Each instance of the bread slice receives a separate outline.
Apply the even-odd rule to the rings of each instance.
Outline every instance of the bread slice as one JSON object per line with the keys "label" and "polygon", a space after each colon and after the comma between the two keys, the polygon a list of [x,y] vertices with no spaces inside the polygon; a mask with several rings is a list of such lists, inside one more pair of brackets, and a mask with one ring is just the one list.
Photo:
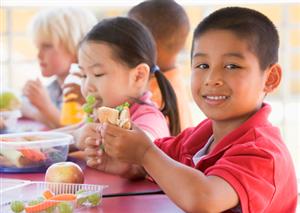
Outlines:
{"label": "bread slice", "polygon": [[99,120],[100,123],[105,123],[103,122],[109,123],[114,125],[119,126],[126,129],[130,129],[131,128],[130,115],[129,108],[125,106],[119,114],[119,110],[107,107],[101,107],[97,109],[97,116]]}
{"label": "bread slice", "polygon": [[97,116],[99,120],[100,123],[109,123],[115,125],[119,125],[119,111],[115,109],[107,107],[101,107],[97,109]]}
{"label": "bread slice", "polygon": [[128,107],[124,107],[120,114],[119,119],[120,121],[119,126],[126,129],[131,129],[130,114],[129,109]]}

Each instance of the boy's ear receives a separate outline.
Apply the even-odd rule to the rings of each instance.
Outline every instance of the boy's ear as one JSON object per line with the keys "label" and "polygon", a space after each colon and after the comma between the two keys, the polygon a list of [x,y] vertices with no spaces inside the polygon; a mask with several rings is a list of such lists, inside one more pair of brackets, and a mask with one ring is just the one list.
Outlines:
{"label": "boy's ear", "polygon": [[149,66],[145,63],[142,63],[136,66],[131,74],[131,79],[133,82],[135,84],[143,86],[145,85],[144,82],[147,82],[149,79],[150,70]]}
{"label": "boy's ear", "polygon": [[278,87],[281,81],[282,73],[281,68],[279,64],[275,64],[271,66],[270,66],[266,72],[267,72],[267,78],[265,83],[264,92],[269,93],[271,92]]}

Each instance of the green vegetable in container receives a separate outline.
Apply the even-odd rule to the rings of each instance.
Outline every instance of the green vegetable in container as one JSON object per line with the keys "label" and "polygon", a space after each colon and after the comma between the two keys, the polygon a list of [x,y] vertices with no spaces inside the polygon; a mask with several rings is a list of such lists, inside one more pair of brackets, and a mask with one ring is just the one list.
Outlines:
{"label": "green vegetable in container", "polygon": [[24,211],[25,207],[24,203],[21,201],[13,201],[10,206],[12,211],[15,213],[19,213],[23,211]]}
{"label": "green vegetable in container", "polygon": [[61,213],[72,213],[73,211],[73,207],[70,203],[66,202],[60,202],[57,207],[58,207],[58,212]]}
{"label": "green vegetable in container", "polygon": [[[83,189],[81,189],[76,192],[77,198],[77,204],[79,205],[83,205],[87,200],[87,196],[84,196],[84,192],[85,193],[87,192]],[[83,196],[81,196],[82,194]]]}
{"label": "green vegetable in container", "polygon": [[98,193],[94,193],[90,195],[87,197],[87,198],[89,202],[90,202],[92,206],[96,206],[100,204],[101,198],[100,194]]}

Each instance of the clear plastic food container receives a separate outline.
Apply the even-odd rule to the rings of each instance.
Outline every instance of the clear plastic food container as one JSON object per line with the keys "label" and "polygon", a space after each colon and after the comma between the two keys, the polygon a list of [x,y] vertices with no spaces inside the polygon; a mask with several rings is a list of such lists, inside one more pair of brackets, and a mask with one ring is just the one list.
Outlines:
{"label": "clear plastic food container", "polygon": [[[34,182],[28,181],[20,185],[14,187],[6,188],[6,190],[0,191],[1,200],[0,207],[0,212],[15,212],[12,210],[20,210],[20,212],[33,212],[40,213],[44,212],[59,213],[70,213],[87,208],[99,206],[101,204],[103,191],[107,186],[102,185],[82,184],[55,183],[45,182]],[[7,183],[11,185],[11,181],[7,181],[7,179],[0,179],[1,183],[5,185]]]}
{"label": "clear plastic food container", "polygon": [[73,136],[65,133],[53,132],[25,132],[27,133],[5,134],[0,135],[0,172],[16,173],[33,172],[42,172],[46,170],[51,164],[59,162],[66,161],[69,149],[70,144],[74,143]]}

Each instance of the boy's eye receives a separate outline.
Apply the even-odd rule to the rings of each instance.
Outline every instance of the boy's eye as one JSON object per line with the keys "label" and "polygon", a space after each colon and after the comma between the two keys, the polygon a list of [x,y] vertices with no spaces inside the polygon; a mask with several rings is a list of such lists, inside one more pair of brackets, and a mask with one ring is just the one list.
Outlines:
{"label": "boy's eye", "polygon": [[225,65],[225,68],[230,70],[242,68],[240,66],[233,64],[227,64],[229,65]]}
{"label": "boy's eye", "polygon": [[209,67],[209,65],[207,64],[200,64],[196,66],[196,68],[203,69],[208,69]]}

